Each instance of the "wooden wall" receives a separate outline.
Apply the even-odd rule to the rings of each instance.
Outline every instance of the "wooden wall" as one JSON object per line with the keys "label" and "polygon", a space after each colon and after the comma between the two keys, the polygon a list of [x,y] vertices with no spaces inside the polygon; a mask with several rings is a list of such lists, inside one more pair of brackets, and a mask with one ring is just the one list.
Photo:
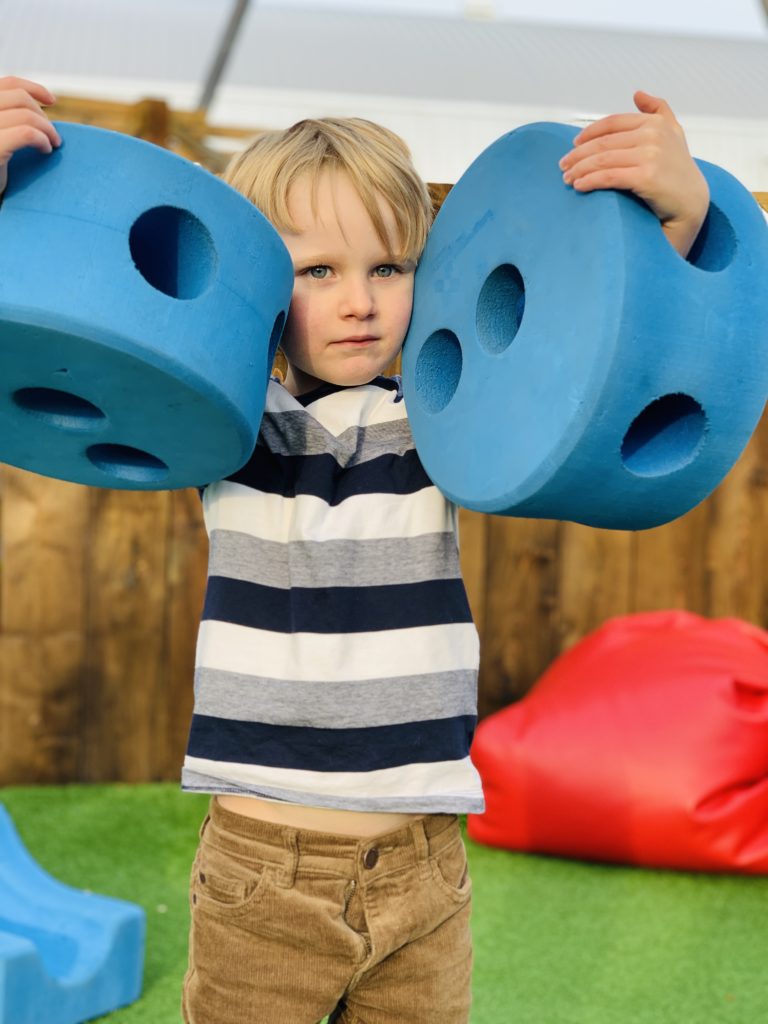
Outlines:
{"label": "wooden wall", "polygon": [[[89,489],[0,466],[0,784],[117,780],[136,781],[178,778],[191,711],[195,637],[204,591],[207,550],[199,499],[196,491],[148,493]],[[611,616],[644,609],[683,607],[711,616],[734,615],[768,627],[768,419],[764,419],[738,465],[710,499],[678,522],[639,534],[595,530],[573,524],[488,517],[462,512],[462,561],[471,602],[481,636],[480,713],[486,715],[525,693],[554,656]],[[155,105],[136,105],[142,134],[163,141]],[[112,110],[92,115],[92,122],[106,124]],[[180,122],[175,133],[191,132],[190,124]],[[436,202],[449,186],[434,186]],[[74,114],[87,120],[75,103]]]}
{"label": "wooden wall", "polygon": [[[2,466],[0,488],[0,784],[114,780],[136,781],[178,778],[191,709],[195,635],[204,592],[207,548],[197,491],[150,493],[89,489]],[[642,533],[597,530],[568,523],[489,517],[462,511],[462,562],[482,645],[480,711],[486,715],[525,693],[553,657],[612,615],[657,608],[684,607],[709,616],[735,615],[768,628],[768,420],[765,416],[737,466],[711,498],[677,522]]]}
{"label": "wooden wall", "polygon": [[0,535],[0,783],[117,780],[136,781],[177,778],[190,715],[196,624],[202,606],[207,550],[197,491],[149,493],[91,489],[38,476],[4,466],[0,472],[2,527]]}

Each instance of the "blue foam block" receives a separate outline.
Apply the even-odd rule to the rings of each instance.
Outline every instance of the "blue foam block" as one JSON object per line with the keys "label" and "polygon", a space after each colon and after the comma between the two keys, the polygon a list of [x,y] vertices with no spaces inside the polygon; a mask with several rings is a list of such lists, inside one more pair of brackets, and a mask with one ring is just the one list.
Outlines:
{"label": "blue foam block", "polygon": [[126,902],[76,890],[53,879],[33,859],[23,845],[6,810],[0,804],[0,1024],[79,1024],[137,1000],[141,991],[145,937],[145,914],[139,907]]}
{"label": "blue foam block", "polygon": [[557,161],[570,150],[577,128],[541,122],[508,133],[480,155],[448,195],[432,229],[416,278],[414,311],[403,355],[404,388],[416,445],[428,474],[446,495],[460,505],[490,513],[577,521],[603,527],[638,529],[657,525],[684,514],[710,493],[737,459],[759,419],[768,391],[768,231],[754,198],[728,172],[699,160],[712,192],[709,216],[687,261],[669,245],[654,214],[632,195],[611,190],[580,194],[564,185]]}
{"label": "blue foam block", "polygon": [[98,486],[146,489],[200,485],[236,471],[252,453],[263,409],[267,380],[293,289],[291,258],[275,230],[249,201],[207,171],[163,149],[125,135],[80,125],[58,124],[63,146],[47,157],[31,149],[16,153],[9,164],[9,183],[0,210],[0,460],[44,474]]}

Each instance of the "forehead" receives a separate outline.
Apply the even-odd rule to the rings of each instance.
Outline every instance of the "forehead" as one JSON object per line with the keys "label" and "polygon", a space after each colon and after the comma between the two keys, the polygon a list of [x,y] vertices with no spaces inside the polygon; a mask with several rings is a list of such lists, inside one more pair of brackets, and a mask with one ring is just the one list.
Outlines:
{"label": "forehead", "polygon": [[[365,204],[346,173],[325,168],[315,177],[304,175],[295,181],[289,190],[287,202],[289,215],[296,231],[280,231],[290,250],[296,249],[306,251],[316,248],[323,250],[351,249],[366,252],[388,253],[380,238]],[[396,248],[397,230],[394,213],[383,197],[377,195],[377,203],[390,243],[390,252]]]}

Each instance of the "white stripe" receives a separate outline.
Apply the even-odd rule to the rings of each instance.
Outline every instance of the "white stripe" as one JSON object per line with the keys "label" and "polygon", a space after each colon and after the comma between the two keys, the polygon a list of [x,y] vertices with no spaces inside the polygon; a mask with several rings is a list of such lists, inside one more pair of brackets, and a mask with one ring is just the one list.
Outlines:
{"label": "white stripe", "polygon": [[187,756],[184,763],[184,768],[227,781],[232,781],[251,788],[274,787],[311,795],[373,798],[378,797],[420,797],[456,795],[471,797],[482,794],[480,777],[469,757],[456,761],[412,764],[367,772],[323,772],[265,767],[239,763],[224,762]]}
{"label": "white stripe", "polygon": [[196,666],[230,672],[270,677],[274,679],[308,681],[328,679],[338,682],[476,669],[479,661],[479,643],[477,631],[473,623],[443,624],[418,628],[342,634],[279,633],[213,620],[204,620],[199,628]]}
{"label": "white stripe", "polygon": [[376,385],[369,385],[335,393],[317,400],[306,407],[308,413],[336,438],[352,425],[365,427],[376,424],[403,420],[407,417],[404,401],[395,402],[396,392]]}
{"label": "white stripe", "polygon": [[376,493],[351,496],[337,506],[330,506],[322,499],[312,495],[301,495],[291,498],[259,491],[248,486],[230,481],[221,481],[207,487],[204,493],[204,510],[206,526],[209,533],[216,529],[237,531],[263,540],[284,543],[291,541],[358,540],[411,537],[433,532],[455,532],[455,509],[433,485],[407,495]]}

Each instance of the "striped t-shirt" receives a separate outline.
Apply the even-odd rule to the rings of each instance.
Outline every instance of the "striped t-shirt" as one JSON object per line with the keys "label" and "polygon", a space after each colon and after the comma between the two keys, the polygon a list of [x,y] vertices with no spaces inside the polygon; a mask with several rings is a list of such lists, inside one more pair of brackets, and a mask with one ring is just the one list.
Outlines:
{"label": "striped t-shirt", "polygon": [[476,722],[476,692],[479,646],[460,572],[456,535],[456,509],[428,479],[415,450],[398,379],[380,377],[365,386],[324,385],[296,399],[277,381],[270,381],[257,445],[249,462],[233,476],[204,488],[203,504],[210,545],[209,576],[197,648],[194,712],[182,778],[183,789],[245,795],[300,804],[352,810],[403,812],[480,812],[483,808],[481,782],[468,754]]}

